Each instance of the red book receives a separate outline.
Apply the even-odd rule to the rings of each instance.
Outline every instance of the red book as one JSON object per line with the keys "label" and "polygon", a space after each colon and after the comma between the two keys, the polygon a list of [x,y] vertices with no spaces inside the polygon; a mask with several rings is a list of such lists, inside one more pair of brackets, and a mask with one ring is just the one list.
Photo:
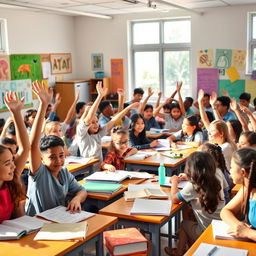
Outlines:
{"label": "red book", "polygon": [[104,232],[104,236],[105,244],[111,255],[117,256],[136,255],[146,255],[148,250],[148,242],[146,238],[135,228],[125,228],[127,229],[122,229],[106,231]]}

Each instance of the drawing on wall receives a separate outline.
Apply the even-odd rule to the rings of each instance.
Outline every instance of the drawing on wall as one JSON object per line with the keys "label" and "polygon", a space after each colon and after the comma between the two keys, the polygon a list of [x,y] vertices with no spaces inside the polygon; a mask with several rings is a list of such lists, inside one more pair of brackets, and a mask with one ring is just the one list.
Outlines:
{"label": "drawing on wall", "polygon": [[91,55],[92,65],[92,70],[95,71],[103,71],[103,54],[93,54]]}
{"label": "drawing on wall", "polygon": [[240,79],[240,75],[237,70],[236,67],[232,66],[226,70],[227,75],[229,79],[231,82],[232,83]]}
{"label": "drawing on wall", "polygon": [[0,79],[1,81],[6,80],[11,80],[10,65],[9,56],[7,55],[0,55]]}
{"label": "drawing on wall", "polygon": [[11,77],[12,80],[29,79],[33,81],[42,79],[42,73],[40,59],[40,55],[32,55],[29,54],[25,55],[10,55],[10,59]]}
{"label": "drawing on wall", "polygon": [[25,79],[23,80],[3,81],[0,82],[0,93],[1,97],[0,102],[0,111],[7,111],[7,108],[4,101],[4,96],[6,92],[11,91],[16,91],[18,95],[19,100],[20,99],[24,97],[25,99],[24,103],[24,107],[29,107],[33,106],[32,89],[31,79]]}
{"label": "drawing on wall", "polygon": [[232,55],[232,66],[236,67],[238,71],[239,70],[244,70],[245,68],[246,54],[246,50],[233,50]]}
{"label": "drawing on wall", "polygon": [[232,54],[232,50],[228,49],[216,49],[215,67],[221,69],[226,69],[230,67],[231,66]]}
{"label": "drawing on wall", "polygon": [[72,73],[72,64],[71,53],[61,53],[57,54],[50,54],[50,57],[52,74],[61,74]]}
{"label": "drawing on wall", "polygon": [[211,49],[206,49],[204,50],[200,50],[196,53],[198,53],[198,67],[203,68],[209,68],[214,66],[213,54],[213,50]]}

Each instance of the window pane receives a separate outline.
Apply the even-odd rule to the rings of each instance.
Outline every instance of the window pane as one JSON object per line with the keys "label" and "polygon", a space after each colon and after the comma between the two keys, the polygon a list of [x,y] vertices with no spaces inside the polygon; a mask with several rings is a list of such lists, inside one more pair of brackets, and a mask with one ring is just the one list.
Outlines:
{"label": "window pane", "polygon": [[134,24],[133,29],[133,43],[136,44],[158,44],[159,42],[159,23],[157,22],[149,22],[145,23],[138,23]]}
{"label": "window pane", "polygon": [[135,62],[135,87],[140,87],[144,89],[145,90],[149,87],[151,87],[154,91],[156,94],[159,90],[159,53],[157,52],[135,52],[135,58],[134,56]]}
{"label": "window pane", "polygon": [[256,70],[256,48],[253,48],[253,57],[252,70]]}
{"label": "window pane", "polygon": [[190,68],[189,70],[190,62],[190,58],[189,51],[167,51],[165,52],[164,53],[164,75],[165,95],[166,97],[170,97],[170,96],[175,90],[177,81],[182,81],[183,83],[182,90],[181,88],[183,99],[185,95],[186,96],[191,96],[190,75]]}
{"label": "window pane", "polygon": [[170,21],[164,22],[164,43],[190,43],[191,41],[191,30],[190,21],[188,20],[183,20],[181,21]]}
{"label": "window pane", "polygon": [[256,16],[253,16],[252,32],[252,35],[253,39],[256,39]]}

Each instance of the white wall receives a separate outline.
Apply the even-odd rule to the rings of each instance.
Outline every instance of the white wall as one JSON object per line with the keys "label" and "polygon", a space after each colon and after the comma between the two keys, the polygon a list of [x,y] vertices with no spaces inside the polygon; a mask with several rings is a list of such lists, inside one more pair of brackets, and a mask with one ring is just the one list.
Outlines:
{"label": "white wall", "polygon": [[[74,17],[43,13],[32,11],[7,9],[3,8],[0,11],[0,17],[7,19],[7,25],[9,45],[9,53],[12,54],[41,53],[72,53],[73,74],[69,75],[65,75],[63,79],[71,79],[76,77],[75,71],[76,69],[76,53],[74,39],[75,41]],[[5,118],[9,116],[9,112],[0,113],[0,118]],[[37,108],[37,101],[35,101],[35,108]]]}
{"label": "white wall", "polygon": [[256,5],[241,5],[233,7],[209,8],[205,10],[205,14],[201,16],[183,11],[177,10],[167,13],[163,13],[157,12],[151,13],[123,15],[116,15],[113,20],[105,20],[83,17],[75,17],[76,39],[76,47],[79,54],[77,57],[77,73],[81,78],[86,77],[93,77],[93,73],[91,70],[91,53],[104,53],[104,69],[107,76],[110,76],[110,58],[123,58],[125,67],[125,84],[128,85],[128,65],[127,22],[131,20],[142,19],[167,18],[185,16],[191,16],[192,26],[192,79],[193,95],[195,95],[196,81],[196,51],[202,49],[213,48],[246,49],[247,17],[247,13],[251,11],[256,11]]}

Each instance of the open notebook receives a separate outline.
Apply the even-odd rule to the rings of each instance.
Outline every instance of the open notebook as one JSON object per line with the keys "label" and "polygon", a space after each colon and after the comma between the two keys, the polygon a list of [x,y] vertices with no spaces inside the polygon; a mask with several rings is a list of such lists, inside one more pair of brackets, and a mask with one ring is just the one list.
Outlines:
{"label": "open notebook", "polygon": [[156,152],[143,151],[139,151],[135,154],[125,158],[125,160],[136,160],[138,161],[143,160],[148,157],[152,156],[156,154]]}
{"label": "open notebook", "polygon": [[65,159],[65,164],[86,164],[93,158],[88,158],[73,156],[67,156]]}
{"label": "open notebook", "polygon": [[[165,177],[165,183],[162,185],[160,186],[167,187],[172,187],[172,184],[170,182],[170,177]],[[179,182],[177,187],[180,189],[183,189],[187,184],[188,183],[190,182],[188,181],[182,181],[180,182]]]}

